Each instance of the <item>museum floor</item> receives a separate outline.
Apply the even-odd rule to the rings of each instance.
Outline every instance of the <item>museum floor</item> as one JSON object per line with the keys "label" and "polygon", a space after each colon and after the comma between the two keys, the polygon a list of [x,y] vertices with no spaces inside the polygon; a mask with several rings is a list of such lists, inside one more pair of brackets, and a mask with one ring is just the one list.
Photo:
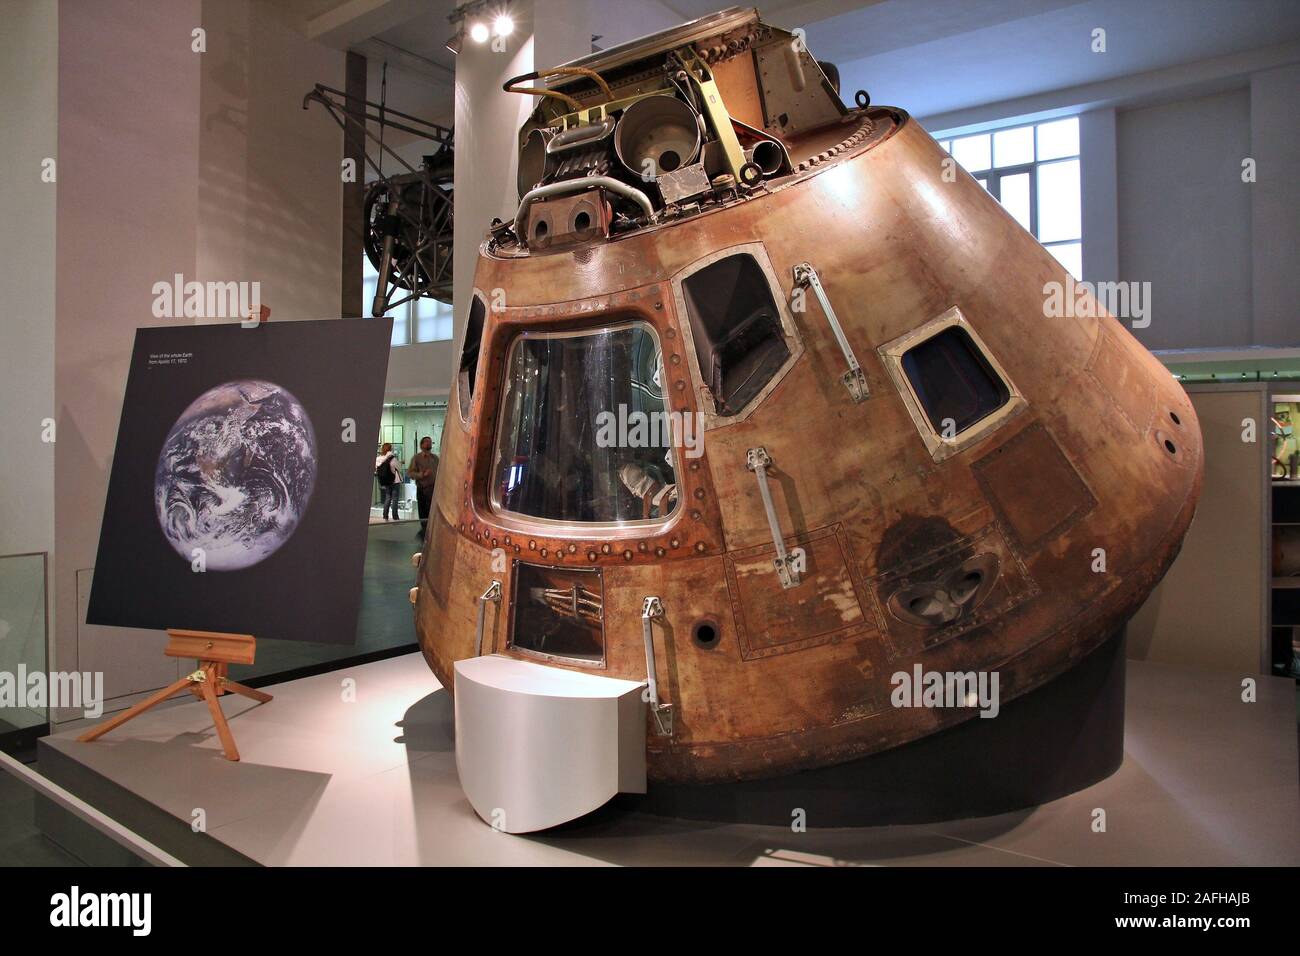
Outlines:
{"label": "museum floor", "polygon": [[[188,862],[252,862],[276,865],[421,864],[486,865],[554,864],[801,865],[1300,865],[1300,829],[1294,681],[1261,677],[1258,703],[1242,704],[1235,677],[1141,662],[1129,662],[1125,759],[1118,772],[1095,786],[1030,811],[931,825],[792,832],[785,828],[681,822],[610,807],[542,836],[518,837],[494,832],[474,815],[457,785],[450,702],[416,653],[277,685],[273,703],[258,706],[228,697],[225,705],[244,758],[240,764],[224,761],[202,703],[182,703],[147,714],[96,744],[79,744],[71,730],[41,741],[39,770]],[[59,819],[36,814],[57,842],[65,840]],[[1107,811],[1107,832],[1092,832],[1093,810]],[[202,809],[207,834],[193,834],[190,820]],[[346,679],[355,680],[355,703],[340,693]]]}

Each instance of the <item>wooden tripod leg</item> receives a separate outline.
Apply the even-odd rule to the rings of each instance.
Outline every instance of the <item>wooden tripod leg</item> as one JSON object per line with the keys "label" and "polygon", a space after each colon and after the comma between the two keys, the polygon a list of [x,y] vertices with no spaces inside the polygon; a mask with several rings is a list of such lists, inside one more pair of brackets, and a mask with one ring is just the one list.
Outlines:
{"label": "wooden tripod leg", "polygon": [[236,693],[254,700],[260,703],[266,703],[273,699],[272,695],[267,694],[261,691],[246,686],[227,678],[223,682],[224,687],[228,692]]}
{"label": "wooden tripod leg", "polygon": [[204,681],[201,686],[203,696],[207,702],[227,760],[239,761],[240,757],[234,739],[219,701],[214,685],[214,680],[210,678]]}
{"label": "wooden tripod leg", "polygon": [[179,680],[145,700],[134,705],[126,710],[93,728],[76,739],[82,742],[91,742],[106,734],[147,710],[191,686],[190,680],[188,676]]}

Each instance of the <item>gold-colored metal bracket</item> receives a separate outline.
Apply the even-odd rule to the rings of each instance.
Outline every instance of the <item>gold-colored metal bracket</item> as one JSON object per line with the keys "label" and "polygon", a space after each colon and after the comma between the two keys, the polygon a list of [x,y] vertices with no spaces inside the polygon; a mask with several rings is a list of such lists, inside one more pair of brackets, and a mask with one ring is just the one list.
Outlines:
{"label": "gold-colored metal bracket", "polygon": [[707,64],[699,56],[691,45],[676,51],[686,70],[689,79],[697,88],[709,123],[722,146],[730,173],[740,183],[740,169],[746,162],[742,148],[732,124],[731,118]]}

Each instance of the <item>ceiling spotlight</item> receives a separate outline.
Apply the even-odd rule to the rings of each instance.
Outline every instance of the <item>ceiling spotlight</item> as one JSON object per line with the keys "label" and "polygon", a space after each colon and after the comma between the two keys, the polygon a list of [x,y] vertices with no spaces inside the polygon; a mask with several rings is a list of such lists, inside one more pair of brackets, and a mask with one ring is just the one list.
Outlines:
{"label": "ceiling spotlight", "polygon": [[503,14],[496,17],[493,26],[494,33],[498,36],[503,37],[509,36],[514,31],[514,22],[511,16],[507,14]]}
{"label": "ceiling spotlight", "polygon": [[475,42],[480,44],[484,43],[489,39],[490,33],[487,24],[481,21],[477,21],[471,25],[469,32],[470,38]]}

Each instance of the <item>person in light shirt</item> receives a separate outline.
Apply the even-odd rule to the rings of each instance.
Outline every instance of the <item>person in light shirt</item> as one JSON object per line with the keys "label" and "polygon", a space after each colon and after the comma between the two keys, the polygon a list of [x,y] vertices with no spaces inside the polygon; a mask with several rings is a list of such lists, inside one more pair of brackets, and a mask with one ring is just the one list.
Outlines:
{"label": "person in light shirt", "polygon": [[439,458],[432,450],[432,440],[430,436],[424,436],[420,442],[420,451],[415,454],[407,469],[407,476],[415,480],[417,488],[417,500],[420,526],[417,536],[424,538],[427,532],[427,523],[439,465]]}

